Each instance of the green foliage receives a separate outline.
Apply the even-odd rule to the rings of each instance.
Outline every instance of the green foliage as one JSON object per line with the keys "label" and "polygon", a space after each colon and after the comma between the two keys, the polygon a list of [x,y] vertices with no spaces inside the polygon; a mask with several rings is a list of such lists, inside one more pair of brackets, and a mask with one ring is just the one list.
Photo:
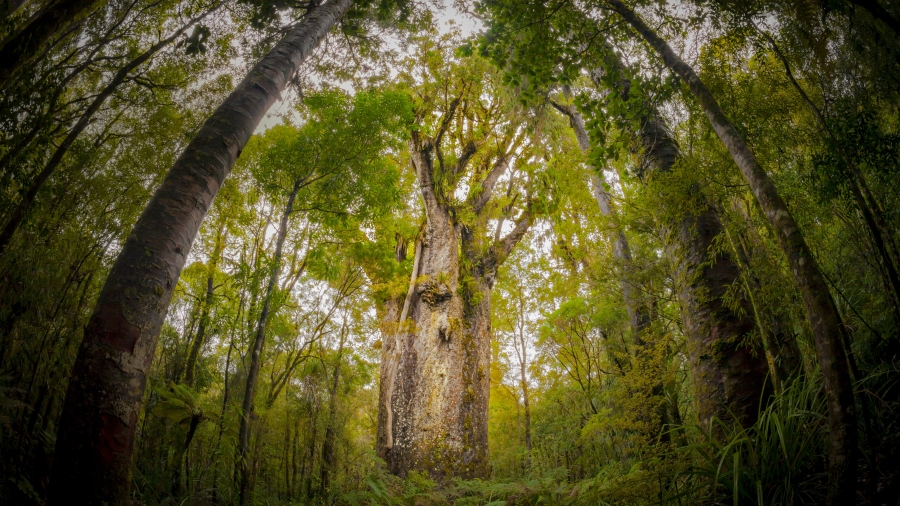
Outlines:
{"label": "green foliage", "polygon": [[734,504],[817,504],[823,502],[827,487],[824,465],[827,452],[825,399],[818,374],[810,379],[801,379],[792,383],[760,412],[758,422],[749,428],[736,430],[724,438],[714,436],[700,427],[695,427],[698,443],[677,449],[689,459],[681,475],[687,479],[682,495],[698,502],[703,497],[731,497]]}
{"label": "green foliage", "polygon": [[161,388],[154,390],[160,399],[158,403],[154,405],[151,411],[155,416],[166,418],[174,422],[186,432],[193,417],[202,417],[203,413],[196,395],[185,385],[170,383],[167,388]]}

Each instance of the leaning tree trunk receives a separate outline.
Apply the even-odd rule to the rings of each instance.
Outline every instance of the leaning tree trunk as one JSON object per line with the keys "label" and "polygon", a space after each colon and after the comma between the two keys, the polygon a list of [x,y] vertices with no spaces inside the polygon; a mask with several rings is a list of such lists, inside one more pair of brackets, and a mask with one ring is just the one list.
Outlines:
{"label": "leaning tree trunk", "polygon": [[[740,271],[734,258],[730,255],[711,253],[712,242],[724,231],[718,211],[704,200],[697,208],[700,212],[683,212],[677,209],[665,214],[675,216],[664,225],[663,235],[668,236],[667,255],[674,265],[679,286],[678,295],[687,343],[699,420],[702,425],[708,425],[713,418],[725,421],[734,420],[745,428],[756,422],[760,400],[767,392],[766,378],[768,366],[762,351],[744,344],[746,336],[752,333],[755,324],[748,307],[738,311],[723,303],[723,297],[732,285],[740,280]],[[641,151],[641,176],[648,179],[671,171],[680,154],[677,143],[652,106],[640,119],[640,128],[636,133]],[[624,66],[610,49],[604,59],[606,70],[612,74],[624,98],[629,94],[630,83],[626,78]],[[597,82],[599,76],[592,74]]]}
{"label": "leaning tree trunk", "polygon": [[[646,341],[645,335],[651,324],[650,308],[643,303],[634,283],[632,256],[627,238],[621,228],[616,227],[613,250],[614,256],[621,266],[620,283],[631,330],[633,342],[635,346],[635,359],[653,368],[654,356],[652,348]],[[665,443],[669,439],[667,430],[668,412],[663,384],[661,379],[653,384],[649,392],[657,406],[646,406],[650,410],[654,411],[659,420],[651,425],[658,428],[647,435],[652,439],[661,438]],[[568,117],[580,148],[587,155],[591,149],[590,138],[583,119],[577,108],[571,105],[566,106],[554,104],[557,109]],[[601,172],[591,167],[595,172],[591,178],[592,193],[603,216],[609,218],[614,216],[611,195],[605,190]],[[663,372],[656,368],[658,372]]]}
{"label": "leaning tree trunk", "polygon": [[150,363],[177,279],[202,221],[215,196],[256,127],[300,65],[351,5],[353,0],[333,0],[311,12],[255,66],[195,136],[170,171],[127,238],[99,297],[75,362],[60,423],[48,504],[126,504],[128,497],[134,438]]}
{"label": "leaning tree trunk", "polygon": [[671,47],[638,17],[634,12],[619,0],[606,0],[656,51],[667,66],[683,79],[708,118],[713,129],[726,147],[748,183],[771,226],[786,257],[801,294],[812,331],[827,398],[830,445],[829,453],[830,487],[828,501],[829,505],[850,504],[855,500],[856,477],[857,432],[853,387],[849,370],[847,352],[842,345],[844,329],[824,278],[796,222],[768,175],[756,160],[755,155],[726,115],[710,91],[691,67],[681,60]]}
{"label": "leaning tree trunk", "polygon": [[[642,333],[646,331],[651,322],[649,310],[646,305],[641,302],[639,295],[635,289],[632,277],[632,260],[630,246],[624,232],[617,226],[615,230],[613,251],[615,259],[622,265],[622,270],[620,284],[634,342],[638,345],[642,343]],[[584,154],[589,154],[591,150],[590,138],[583,119],[581,115],[574,106],[553,103],[554,107],[569,118],[570,125],[574,131],[579,147]],[[610,219],[614,216],[611,197],[604,187],[602,173],[593,167],[589,167],[594,173],[591,178],[591,190],[600,210],[601,215]]]}

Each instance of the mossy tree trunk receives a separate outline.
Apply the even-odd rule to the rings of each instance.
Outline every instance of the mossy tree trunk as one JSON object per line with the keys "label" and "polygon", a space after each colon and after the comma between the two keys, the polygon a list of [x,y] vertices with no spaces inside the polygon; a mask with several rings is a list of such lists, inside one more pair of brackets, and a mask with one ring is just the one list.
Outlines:
{"label": "mossy tree trunk", "polygon": [[858,428],[856,420],[854,395],[847,350],[844,346],[845,330],[822,273],[798,225],[768,175],[758,162],[754,153],[729,119],[713,95],[693,69],[682,60],[663,39],[632,10],[619,0],[605,0],[606,4],[622,16],[686,84],[706,115],[711,126],[727,149],[752,190],[785,255],[802,297],[813,336],[827,399],[830,446],[829,464],[831,477],[828,504],[833,505],[854,503],[856,488]]}
{"label": "mossy tree trunk", "polygon": [[[404,476],[411,471],[421,471],[442,483],[453,477],[472,478],[488,476],[488,405],[490,385],[490,295],[498,268],[527,231],[532,221],[530,206],[519,215],[512,230],[504,238],[493,240],[488,233],[488,206],[496,182],[508,168],[514,142],[496,156],[492,167],[475,175],[482,178],[481,188],[462,204],[475,217],[472,223],[460,223],[456,218],[462,214],[446,196],[453,193],[435,182],[448,174],[461,174],[478,149],[473,142],[466,145],[453,167],[445,167],[440,151],[441,130],[434,138],[424,138],[414,131],[409,147],[421,190],[427,220],[417,253],[408,305],[409,324],[403,322],[394,342],[390,343],[392,360],[382,371],[382,395],[378,447],[392,473]],[[459,103],[458,99],[452,104],[442,123],[442,129],[447,129]],[[436,152],[438,164],[432,159]]]}
{"label": "mossy tree trunk", "polygon": [[[661,233],[667,242],[666,253],[675,269],[679,300],[694,385],[699,421],[704,427],[714,418],[727,422],[733,420],[746,428],[756,421],[760,399],[766,395],[768,366],[762,346],[746,338],[753,333],[755,323],[747,301],[741,301],[744,307],[734,308],[724,303],[723,298],[733,284],[740,281],[740,271],[736,260],[730,255],[713,251],[713,243],[724,230],[718,211],[708,202],[701,192],[695,192],[685,200],[695,200],[694,210],[683,210],[679,207],[664,210],[665,221]],[[639,128],[634,132],[640,154],[640,176],[647,182],[671,172],[680,155],[678,144],[654,107],[647,104],[638,119]],[[631,85],[625,67],[611,49],[605,48],[602,71],[609,73],[623,101],[629,99]],[[598,86],[607,81],[597,70],[590,74]],[[672,197],[662,198],[661,206],[670,208]]]}

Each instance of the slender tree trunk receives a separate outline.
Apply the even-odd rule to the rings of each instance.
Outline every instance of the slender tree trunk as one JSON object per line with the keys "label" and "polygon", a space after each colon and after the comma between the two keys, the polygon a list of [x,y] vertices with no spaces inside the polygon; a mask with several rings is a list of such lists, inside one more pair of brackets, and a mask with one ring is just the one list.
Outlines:
{"label": "slender tree trunk", "polygon": [[198,359],[205,340],[206,329],[209,324],[209,318],[214,296],[214,276],[217,269],[218,262],[227,237],[227,232],[222,233],[224,228],[220,227],[217,233],[214,249],[210,258],[209,263],[207,277],[207,288],[197,332],[193,340],[185,366],[184,378],[184,382],[188,387],[193,387],[195,370]]}
{"label": "slender tree trunk", "polygon": [[847,354],[842,343],[843,327],[827,286],[817,264],[798,226],[768,175],[759,164],[753,152],[727,117],[712,94],[692,68],[682,61],[669,46],[630,9],[619,0],[606,0],[659,54],[667,66],[684,80],[699,103],[714,129],[748,182],[772,228],[787,258],[791,271],[800,290],[812,331],[827,396],[830,442],[829,459],[831,477],[828,501],[830,505],[851,504],[855,500],[856,480],[857,429],[852,382],[848,366]]}
{"label": "slender tree trunk", "polygon": [[298,179],[295,183],[280,221],[274,258],[264,297],[251,352],[246,384],[240,418],[238,441],[239,447],[238,457],[240,469],[240,504],[244,505],[249,503],[250,483],[249,454],[250,445],[251,419],[254,407],[254,399],[260,366],[260,359],[265,341],[265,330],[270,312],[272,295],[278,283],[278,278],[281,271],[281,262],[283,246],[287,235],[290,216],[293,211],[293,203],[303,183],[303,179]]}
{"label": "slender tree trunk", "polygon": [[196,17],[183,26],[169,37],[158,42],[120,69],[94,99],[72,128],[41,171],[37,174],[20,202],[12,212],[0,234],[0,256],[2,256],[17,229],[24,219],[34,202],[37,194],[61,162],[65,154],[101,107],[105,102],[128,77],[132,71],[146,62],[158,52],[176,40],[189,28],[204,18],[209,12]]}
{"label": "slender tree trunk", "polygon": [[322,452],[322,463],[320,477],[320,485],[321,495],[325,496],[329,493],[331,473],[335,462],[335,457],[334,453],[336,436],[335,431],[335,420],[337,413],[337,401],[338,389],[340,378],[340,370],[346,335],[346,327],[342,329],[337,356],[337,361],[334,368],[331,387],[329,393],[329,407],[328,418],[326,422]]}
{"label": "slender tree trunk", "polygon": [[318,401],[316,400],[310,414],[311,430],[309,443],[304,461],[303,471],[304,479],[303,493],[309,498],[312,498],[314,494],[314,488],[312,482],[316,462],[315,455],[315,451],[317,440],[317,433],[318,425],[317,420],[319,409]]}
{"label": "slender tree trunk", "polygon": [[[653,355],[645,340],[644,333],[649,329],[651,322],[649,307],[643,303],[634,285],[632,259],[629,244],[623,230],[617,227],[615,231],[613,254],[622,267],[620,283],[634,343],[636,348],[636,359],[649,364],[653,361]],[[564,106],[553,104],[556,108],[568,116],[580,148],[586,155],[591,151],[590,138],[581,115],[573,105]],[[661,381],[651,387],[650,395],[655,399],[656,407],[649,406],[659,419],[659,430],[649,435],[654,439],[660,437],[664,440],[668,440],[666,427],[668,418],[665,401],[665,391]],[[602,215],[609,218],[614,216],[610,194],[605,190],[601,172],[595,169],[591,180],[592,191]]]}
{"label": "slender tree trunk", "polygon": [[202,414],[194,414],[191,418],[186,436],[183,444],[179,447],[173,460],[172,477],[172,494],[176,501],[180,499],[184,489],[181,476],[182,474],[182,468],[185,464],[185,456],[195,435],[196,430],[203,418]]}
{"label": "slender tree trunk", "polygon": [[[521,387],[523,394],[524,422],[525,443],[527,455],[526,460],[526,467],[530,467],[530,456],[532,448],[531,419],[530,398],[526,370],[526,363],[524,359],[520,364],[520,377]],[[525,343],[523,337],[521,345],[524,357]]]}
{"label": "slender tree trunk", "polygon": [[314,10],[261,60],[203,126],[174,165],[132,230],[111,270],[88,325],[72,373],[58,435],[53,475],[48,498],[48,504],[124,504],[128,497],[135,428],[142,403],[147,373],[176,282],[201,223],[235,160],[270,106],[274,103],[300,64],[350,7],[353,0],[333,0]]}
{"label": "slender tree trunk", "polygon": [[[779,372],[773,372],[773,377],[790,378],[803,374],[803,357],[798,345],[795,334],[790,330],[792,326],[788,317],[775,310],[765,310],[763,302],[754,303],[754,311],[759,310],[761,322],[771,341],[775,369]],[[746,208],[736,204],[734,209],[744,219],[746,232],[738,234],[735,240],[738,259],[741,264],[742,272],[750,284],[748,291],[760,292],[763,283],[756,275],[751,262],[752,258],[769,256],[757,231],[754,226]]]}
{"label": "slender tree trunk", "polygon": [[[634,342],[639,345],[642,340],[641,335],[650,326],[650,318],[649,311],[646,305],[642,304],[639,296],[636,292],[631,274],[632,261],[629,243],[623,231],[617,227],[615,231],[613,252],[616,259],[622,264],[621,286]],[[568,117],[581,151],[588,155],[591,149],[590,139],[583,118],[573,105],[567,106],[553,103],[554,107]],[[611,197],[604,187],[605,182],[602,178],[602,172],[592,167],[594,174],[591,178],[591,187],[593,195],[603,216],[609,218],[614,218]]]}
{"label": "slender tree trunk", "polygon": [[[221,447],[221,442],[224,434],[225,426],[225,416],[229,399],[229,372],[231,364],[231,357],[234,343],[232,338],[229,344],[226,360],[223,387],[224,387],[223,398],[219,421],[219,428],[215,447],[213,451],[214,457],[218,457],[218,453]],[[220,459],[216,458],[213,472],[212,495],[212,504],[218,504],[218,489],[217,485],[218,479],[218,465]]]}

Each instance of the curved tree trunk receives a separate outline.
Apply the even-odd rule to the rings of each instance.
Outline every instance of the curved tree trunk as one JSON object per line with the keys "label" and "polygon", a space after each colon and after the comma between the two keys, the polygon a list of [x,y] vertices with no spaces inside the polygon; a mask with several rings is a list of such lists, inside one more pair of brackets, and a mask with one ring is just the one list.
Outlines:
{"label": "curved tree trunk", "polygon": [[[639,296],[635,291],[630,274],[632,258],[629,243],[623,231],[617,227],[615,231],[613,253],[617,261],[621,263],[623,270],[620,283],[634,341],[637,345],[642,342],[641,333],[645,331],[651,323],[649,310],[646,305],[642,304]],[[591,149],[590,139],[583,118],[573,105],[567,106],[553,103],[554,107],[568,117],[581,151],[588,155]],[[614,215],[610,194],[603,187],[604,183],[601,172],[593,168],[595,173],[591,179],[591,190],[602,215],[611,219]]]}
{"label": "curved tree trunk", "polygon": [[606,0],[656,51],[668,67],[684,80],[708,118],[713,129],[722,141],[749,184],[772,228],[786,257],[800,291],[813,334],[818,361],[822,371],[827,400],[830,441],[829,460],[831,477],[828,501],[829,505],[850,504],[855,500],[856,478],[857,431],[853,387],[849,370],[847,353],[842,344],[844,329],[828,288],[815,259],[793,217],[768,175],[759,164],[753,152],[727,117],[715,98],[692,68],[682,61],[669,45],[641,20],[634,12],[619,0]]}
{"label": "curved tree trunk", "polygon": [[202,221],[236,159],[269,107],[274,103],[299,66],[352,4],[352,0],[333,0],[311,12],[257,64],[203,126],[173,166],[127,238],[103,288],[85,333],[73,370],[61,419],[48,504],[123,504],[127,502],[135,431],[150,363],[177,279]]}

